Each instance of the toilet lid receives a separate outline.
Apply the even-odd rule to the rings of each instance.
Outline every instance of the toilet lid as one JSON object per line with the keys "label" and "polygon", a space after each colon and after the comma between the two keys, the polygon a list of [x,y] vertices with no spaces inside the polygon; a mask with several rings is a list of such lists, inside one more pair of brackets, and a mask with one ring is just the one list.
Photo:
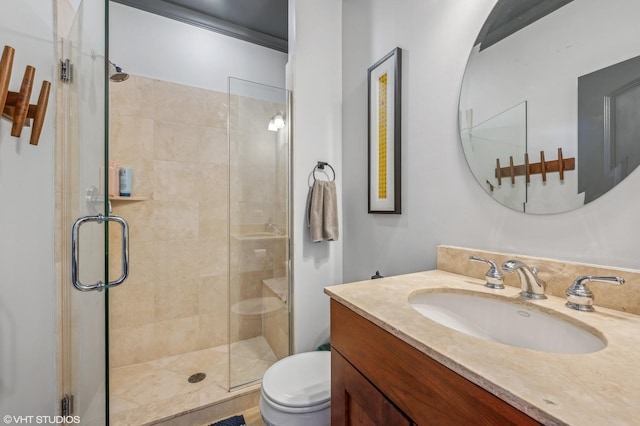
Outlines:
{"label": "toilet lid", "polygon": [[305,407],[311,407],[326,403],[330,400],[331,387],[330,382],[330,351],[317,351],[297,354],[281,359],[270,367],[263,376],[262,385],[262,392],[268,399],[284,407],[298,408]]}

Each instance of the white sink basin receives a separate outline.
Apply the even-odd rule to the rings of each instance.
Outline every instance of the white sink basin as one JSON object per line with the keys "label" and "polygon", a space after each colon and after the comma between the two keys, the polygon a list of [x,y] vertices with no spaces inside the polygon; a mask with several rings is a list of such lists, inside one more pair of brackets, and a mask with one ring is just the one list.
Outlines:
{"label": "white sink basin", "polygon": [[424,316],[454,330],[473,336],[509,345],[540,351],[573,354],[596,352],[604,348],[607,344],[593,332],[588,331],[588,326],[570,322],[559,317],[547,314],[535,308],[510,299],[487,297],[478,293],[442,292],[424,292],[414,294],[409,297],[410,305]]}

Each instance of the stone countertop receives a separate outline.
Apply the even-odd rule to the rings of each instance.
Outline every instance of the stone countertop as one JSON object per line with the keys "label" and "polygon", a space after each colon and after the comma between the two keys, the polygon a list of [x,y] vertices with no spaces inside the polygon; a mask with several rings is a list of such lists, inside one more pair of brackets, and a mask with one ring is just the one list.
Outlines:
{"label": "stone countertop", "polygon": [[515,347],[471,336],[452,330],[425,317],[411,307],[408,297],[415,292],[441,288],[475,291],[492,295],[517,299],[520,289],[508,286],[502,290],[487,289],[482,280],[438,270],[429,271],[327,287],[324,293],[469,380],[546,425],[638,425],[640,421],[640,316],[596,306],[596,312],[581,312],[566,308],[564,298],[551,296],[541,301],[523,301],[574,322],[578,321],[599,331],[608,344],[602,351],[584,354],[567,354],[549,353]]}

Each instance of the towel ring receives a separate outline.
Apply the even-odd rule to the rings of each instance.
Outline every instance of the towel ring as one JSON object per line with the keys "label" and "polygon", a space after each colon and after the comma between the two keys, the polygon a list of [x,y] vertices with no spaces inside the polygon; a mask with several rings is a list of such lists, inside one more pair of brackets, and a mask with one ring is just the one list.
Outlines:
{"label": "towel ring", "polygon": [[317,169],[324,170],[324,167],[327,166],[330,168],[333,173],[333,179],[331,179],[331,181],[335,181],[336,175],[335,171],[331,165],[329,163],[325,162],[320,162],[320,160],[314,168],[313,173],[314,182],[316,179],[315,173]]}

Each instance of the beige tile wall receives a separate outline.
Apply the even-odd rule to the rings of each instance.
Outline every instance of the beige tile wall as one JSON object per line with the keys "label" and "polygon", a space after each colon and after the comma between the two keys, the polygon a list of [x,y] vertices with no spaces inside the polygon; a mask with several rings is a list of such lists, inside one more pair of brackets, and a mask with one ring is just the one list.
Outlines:
{"label": "beige tile wall", "polygon": [[[265,302],[262,308],[265,313],[260,315],[236,314],[245,301],[263,298],[264,280],[287,276],[287,246],[286,233],[288,155],[286,128],[276,132],[267,131],[267,125],[276,112],[286,112],[284,104],[241,96],[232,96],[229,121],[230,147],[230,207],[231,245],[230,267],[231,287],[230,302],[232,309],[230,328],[232,343],[265,334],[269,319],[273,314],[274,307]],[[252,233],[270,230],[266,223],[276,224],[285,235],[270,237],[252,237]],[[268,339],[271,348],[280,353],[275,347],[288,347],[288,334],[283,337],[284,343]],[[282,306],[286,314],[286,307],[283,302]]]}
{"label": "beige tile wall", "polygon": [[[287,271],[284,266],[287,256],[287,241],[285,236],[263,237],[254,238],[242,236],[243,234],[232,233],[230,246],[231,254],[231,293],[230,301],[232,308],[230,336],[232,342],[241,341],[261,335],[265,335],[267,325],[266,320],[272,313],[274,307],[263,301],[261,305],[252,307],[253,313],[249,312],[241,313],[237,312],[244,310],[242,304],[249,300],[254,300],[272,296],[267,290],[265,294],[265,281],[277,277],[286,278]],[[285,336],[284,341],[279,344],[288,346],[288,336]],[[268,340],[273,350],[277,344],[272,340]],[[286,306],[283,300],[281,308],[286,312]]]}
{"label": "beige tile wall", "polygon": [[289,318],[287,306],[288,302],[287,282],[286,278],[277,278],[263,281],[264,284],[262,296],[273,302],[274,308],[264,314],[263,319],[264,322],[263,331],[264,336],[267,342],[272,349],[277,359],[281,359],[289,355]]}
{"label": "beige tile wall", "polygon": [[[253,239],[235,238],[247,231],[263,230],[269,220],[286,231],[286,172],[280,173],[274,167],[286,147],[275,133],[264,131],[274,110],[282,110],[284,105],[238,97],[232,97],[230,124],[232,141],[227,140],[228,94],[135,76],[125,82],[111,85],[110,128],[110,158],[133,169],[133,197],[144,197],[143,201],[112,201],[113,213],[124,217],[130,225],[130,276],[126,283],[110,292],[110,357],[113,368],[225,344],[230,327],[232,342],[261,335],[264,330],[263,318],[252,316],[233,316],[229,325],[229,307],[243,300],[262,297],[263,280],[286,275],[286,238]],[[111,253],[118,253],[119,229],[110,233]],[[119,258],[110,259],[110,276],[120,274]],[[227,282],[230,273],[233,292],[229,296]],[[229,242],[229,209],[233,237]],[[256,250],[265,250],[266,257],[256,256]],[[231,272],[227,266],[231,249]]]}
{"label": "beige tile wall", "polygon": [[270,221],[282,227],[286,226],[287,177],[288,169],[288,150],[286,128],[276,132],[267,131],[267,124],[276,111],[286,111],[284,104],[238,96],[233,96],[230,100],[231,104],[229,125],[230,129],[231,205],[231,221],[232,231],[236,232],[244,228],[264,224]]}
{"label": "beige tile wall", "polygon": [[[227,94],[132,75],[129,80],[119,84],[111,84],[110,129],[110,158],[133,169],[133,197],[144,197],[144,201],[112,201],[113,213],[125,218],[130,226],[130,275],[126,283],[110,292],[110,354],[112,367],[128,365],[225,344],[227,340],[228,316],[227,276],[228,272],[228,189]],[[110,261],[110,276],[120,273],[120,260],[113,257]],[[119,251],[113,246],[119,244],[119,232],[116,228],[110,235],[113,254]]]}

